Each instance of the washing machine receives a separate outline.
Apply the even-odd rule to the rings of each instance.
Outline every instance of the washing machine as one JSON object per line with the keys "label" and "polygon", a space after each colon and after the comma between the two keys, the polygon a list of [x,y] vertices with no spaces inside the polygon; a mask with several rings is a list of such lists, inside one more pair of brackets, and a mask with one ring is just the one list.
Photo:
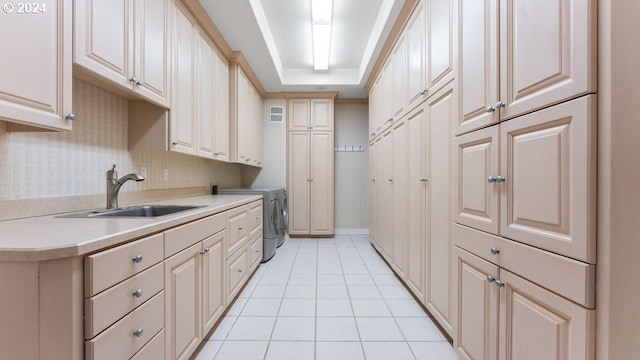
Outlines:
{"label": "washing machine", "polygon": [[268,261],[275,255],[278,244],[284,241],[284,236],[280,241],[281,235],[281,202],[279,198],[279,189],[266,189],[244,188],[238,188],[236,189],[220,189],[218,194],[259,194],[263,196],[263,258],[262,262]]}
{"label": "washing machine", "polygon": [[279,227],[278,242],[277,247],[280,247],[284,242],[287,229],[288,225],[288,207],[286,189],[282,188],[278,190],[278,196],[280,203],[280,213],[278,225]]}

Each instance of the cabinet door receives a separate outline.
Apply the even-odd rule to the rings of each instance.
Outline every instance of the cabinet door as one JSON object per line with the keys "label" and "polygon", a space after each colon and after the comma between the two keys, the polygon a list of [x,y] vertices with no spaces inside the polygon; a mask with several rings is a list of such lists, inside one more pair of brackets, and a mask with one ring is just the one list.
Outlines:
{"label": "cabinet door", "polygon": [[382,91],[381,110],[382,116],[380,125],[382,130],[383,129],[391,124],[393,120],[393,103],[392,72],[391,61],[389,61],[384,65],[381,76],[382,77],[381,81]]}
{"label": "cabinet door", "polygon": [[424,107],[420,106],[411,114],[407,117],[408,147],[407,161],[408,165],[408,172],[407,187],[408,195],[407,256],[407,284],[421,301],[424,301],[426,242],[425,232],[429,225],[428,207],[428,178],[426,161],[429,155],[427,127]]}
{"label": "cabinet door", "polygon": [[288,130],[309,130],[310,124],[311,111],[310,106],[310,100],[306,99],[289,99],[288,102]]}
{"label": "cabinet door", "polygon": [[595,94],[535,112],[501,124],[501,169],[506,180],[502,186],[500,235],[537,247],[589,263],[595,263],[596,237],[596,116],[597,112]]}
{"label": "cabinet door", "polygon": [[180,1],[174,0],[172,28],[173,40],[172,89],[170,117],[171,131],[170,135],[171,143],[170,150],[192,155],[196,153],[195,143],[196,139],[194,120],[196,116],[195,105],[195,80],[196,66],[195,62],[196,46],[196,30],[195,23]]}
{"label": "cabinet door", "polygon": [[593,360],[595,356],[595,310],[589,310],[531,283],[524,279],[505,270],[500,269],[500,280],[507,285],[500,290],[499,356],[498,360],[579,359]]}
{"label": "cabinet door", "polygon": [[133,56],[133,76],[140,81],[142,85],[134,85],[135,91],[154,102],[165,107],[169,107],[169,54],[168,50],[170,45],[168,33],[169,25],[169,0],[135,0],[133,6],[134,18],[133,27],[135,48]]}
{"label": "cabinet door", "polygon": [[204,240],[202,244],[205,251],[203,255],[202,270],[202,323],[203,327],[202,334],[207,334],[212,328],[223,313],[225,306],[225,287],[224,283],[225,279],[225,254],[224,249],[225,231],[221,231],[216,234]]}
{"label": "cabinet door", "polygon": [[[0,57],[0,119],[52,130],[71,130],[73,122],[64,118],[71,113],[72,97],[72,71],[71,67],[72,51],[72,0],[50,0],[38,2],[46,7],[46,12],[38,14],[3,14],[0,24],[0,33],[4,34],[0,39],[0,48],[5,55]],[[7,131],[20,130],[11,124],[7,124]]]}
{"label": "cabinet door", "polygon": [[498,342],[499,288],[495,285],[495,281],[499,276],[498,268],[499,267],[455,246],[454,255],[454,298],[457,302],[456,335],[454,339],[454,347],[461,359],[470,360],[492,360],[497,359],[498,351]]}
{"label": "cabinet door", "polygon": [[406,59],[406,46],[404,32],[398,39],[395,47],[390,56],[391,76],[391,84],[392,90],[391,94],[392,108],[391,115],[396,117],[402,114],[405,109],[406,94],[407,90],[406,84],[407,80]]}
{"label": "cabinet door", "polygon": [[426,2],[427,30],[428,35],[427,72],[427,86],[430,95],[434,95],[437,91],[452,80],[455,75],[454,65],[456,60],[455,34],[456,12],[456,0],[432,0]]}
{"label": "cabinet door", "polygon": [[368,220],[369,238],[371,243],[377,244],[378,238],[378,227],[376,215],[378,206],[379,197],[377,173],[377,167],[378,147],[374,143],[369,146],[369,155],[368,170],[369,174],[368,191]]}
{"label": "cabinet door", "polygon": [[499,126],[494,126],[464,135],[455,138],[455,153],[454,158],[456,183],[455,196],[455,222],[498,235],[498,229],[500,192],[503,185],[493,182],[488,182],[489,177],[495,177],[500,175],[499,150]]}
{"label": "cabinet door", "polygon": [[597,60],[597,42],[596,0],[547,0],[534,2],[523,0],[508,1],[500,0],[501,49],[500,62],[501,71],[500,100],[507,105],[501,111],[501,119],[507,119],[596,90]]}
{"label": "cabinet door", "polygon": [[244,249],[238,252],[235,256],[226,262],[227,269],[226,270],[227,276],[226,285],[227,303],[231,302],[242,287],[248,275],[248,266],[247,253]]}
{"label": "cabinet door", "polygon": [[407,198],[408,194],[407,189],[408,184],[407,177],[408,168],[407,157],[407,137],[408,139],[406,120],[401,120],[393,124],[392,170],[393,174],[392,181],[392,213],[387,215],[393,218],[393,234],[392,238],[393,246],[393,267],[402,279],[406,279],[406,273],[407,227],[408,227],[407,216]]}
{"label": "cabinet door", "polygon": [[165,334],[166,358],[171,360],[178,359],[187,359],[199,345],[202,338],[202,327],[200,310],[201,274],[200,256],[201,242],[165,260]]}
{"label": "cabinet door", "polygon": [[388,214],[388,209],[392,209],[393,203],[393,188],[392,184],[393,180],[392,164],[393,146],[392,130],[389,130],[383,133],[381,143],[380,149],[382,153],[380,157],[381,161],[381,180],[383,185],[381,187],[382,200],[380,209],[381,233],[381,240],[379,241],[383,250],[383,255],[388,262],[392,263],[393,247],[392,239],[393,237],[393,217]]}
{"label": "cabinet door", "polygon": [[321,130],[332,131],[334,127],[334,112],[333,99],[311,99],[311,121],[310,125],[312,130]]}
{"label": "cabinet door", "polygon": [[309,201],[310,229],[310,234],[317,235],[332,235],[334,232],[334,166],[333,132],[320,132],[312,131],[310,138],[310,180],[311,185]]}
{"label": "cabinet door", "polygon": [[86,69],[124,87],[132,89],[133,82],[129,81],[128,75],[133,72],[133,19],[133,2],[126,0],[88,0],[84,1],[75,1],[75,21],[74,62]]}
{"label": "cabinet door", "polygon": [[256,201],[256,202],[249,204],[249,208],[247,214],[247,225],[249,226],[248,237],[253,238],[257,233],[262,233],[263,219],[263,201]]}
{"label": "cabinet door", "polygon": [[430,176],[429,181],[429,212],[430,218],[428,232],[429,243],[427,251],[428,257],[427,277],[428,281],[427,294],[427,306],[450,336],[453,330],[450,323],[452,314],[451,297],[451,261],[452,257],[450,236],[452,219],[451,218],[451,173],[451,140],[450,119],[454,119],[457,114],[457,98],[452,83],[427,100],[426,110],[429,127],[428,133],[430,150],[429,155]]}
{"label": "cabinet door", "polygon": [[237,69],[237,89],[238,105],[237,112],[237,161],[240,163],[245,163],[249,162],[251,158],[249,154],[251,141],[249,137],[251,129],[251,120],[253,111],[251,107],[251,85],[244,71],[238,66]]}
{"label": "cabinet door", "polygon": [[289,221],[288,232],[293,235],[300,234],[309,234],[310,229],[309,216],[310,177],[309,172],[309,163],[310,133],[306,131],[304,132],[289,132],[288,151],[288,191]]}
{"label": "cabinet door", "polygon": [[459,56],[460,76],[458,80],[460,91],[460,116],[457,123],[456,134],[461,134],[499,122],[499,112],[486,110],[488,106],[494,107],[499,98],[498,79],[499,70],[498,21],[498,1],[490,0],[459,0]]}
{"label": "cabinet door", "polygon": [[197,141],[197,155],[207,158],[213,158],[214,138],[214,114],[215,110],[214,91],[215,82],[214,77],[215,72],[214,65],[214,57],[216,57],[212,46],[209,42],[206,35],[201,31],[196,32],[197,44],[197,66],[196,99],[196,116],[195,120]]}
{"label": "cabinet door", "polygon": [[213,102],[215,103],[214,114],[214,159],[222,161],[229,161],[229,153],[230,149],[229,140],[230,135],[229,130],[230,123],[229,106],[229,64],[217,50],[214,59],[215,64],[214,91]]}
{"label": "cabinet door", "polygon": [[376,134],[377,116],[378,99],[377,95],[378,93],[378,89],[375,85],[369,90],[368,117],[368,121],[369,139],[370,141],[374,139]]}
{"label": "cabinet door", "polygon": [[423,4],[419,3],[414,13],[407,26],[406,34],[407,54],[407,103],[410,104],[409,109],[422,98],[426,94],[425,79],[425,48],[426,44],[425,39],[425,25],[424,16],[425,16]]}

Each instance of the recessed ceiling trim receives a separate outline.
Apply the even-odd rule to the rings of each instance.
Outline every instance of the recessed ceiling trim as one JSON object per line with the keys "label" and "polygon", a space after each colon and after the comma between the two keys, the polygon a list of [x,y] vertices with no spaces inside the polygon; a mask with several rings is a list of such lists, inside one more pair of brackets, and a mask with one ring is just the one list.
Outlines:
{"label": "recessed ceiling trim", "polygon": [[345,68],[339,69],[332,68],[331,70],[320,72],[314,72],[309,69],[284,69],[283,83],[287,85],[358,85],[360,81],[358,69]]}
{"label": "recessed ceiling trim", "polygon": [[256,18],[257,23],[273,62],[279,78],[282,83],[283,81],[283,66],[272,34],[263,8],[261,0],[249,0],[250,5],[255,18]]}
{"label": "recessed ceiling trim", "polygon": [[371,64],[373,54],[378,44],[388,20],[390,16],[396,0],[383,0],[383,2],[375,22],[361,61],[358,74],[360,82],[363,80],[368,68]]}

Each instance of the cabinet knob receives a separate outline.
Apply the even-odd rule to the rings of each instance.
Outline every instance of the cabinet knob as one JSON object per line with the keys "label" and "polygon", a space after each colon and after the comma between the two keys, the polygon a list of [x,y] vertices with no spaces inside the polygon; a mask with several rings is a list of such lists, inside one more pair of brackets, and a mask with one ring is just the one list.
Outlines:
{"label": "cabinet knob", "polygon": [[142,297],[143,293],[143,289],[138,289],[134,291],[133,291],[132,295],[137,298],[138,298]]}
{"label": "cabinet knob", "polygon": [[205,253],[209,253],[210,252],[210,248],[206,248],[204,249]]}
{"label": "cabinet knob", "polygon": [[428,89],[424,89],[418,93],[423,96],[427,94],[428,93]]}
{"label": "cabinet knob", "polygon": [[243,230],[243,227],[238,227],[238,230],[241,231]]}
{"label": "cabinet knob", "polygon": [[258,216],[256,216],[256,220],[260,220],[260,217]]}
{"label": "cabinet knob", "polygon": [[142,86],[144,85],[143,82],[142,82],[139,80],[138,80],[134,83],[138,86]]}
{"label": "cabinet knob", "polygon": [[393,179],[388,179],[388,182],[393,182]]}
{"label": "cabinet knob", "polygon": [[218,156],[221,154],[217,153],[213,153],[213,156]]}
{"label": "cabinet knob", "polygon": [[495,109],[500,109],[506,107],[506,104],[504,102],[500,101],[498,101],[495,106]]}
{"label": "cabinet knob", "polygon": [[419,181],[422,182],[428,182],[428,179],[423,177],[424,178],[420,178]]}
{"label": "cabinet knob", "polygon": [[495,283],[498,288],[501,288],[505,286],[506,284],[506,283],[499,280],[495,280]]}
{"label": "cabinet knob", "polygon": [[497,248],[493,247],[490,250],[491,254],[494,255],[498,255],[500,252],[501,251]]}
{"label": "cabinet knob", "polygon": [[144,331],[142,328],[138,328],[140,329],[137,329],[133,331],[133,335],[137,337],[141,337]]}
{"label": "cabinet knob", "polygon": [[496,281],[496,278],[490,275],[487,276],[487,281],[490,283],[492,283]]}
{"label": "cabinet knob", "polygon": [[495,112],[496,108],[490,105],[486,107],[486,112],[489,113]]}
{"label": "cabinet knob", "polygon": [[177,143],[179,142],[176,141],[172,142],[173,147],[174,146],[177,146],[179,144]]}
{"label": "cabinet knob", "polygon": [[259,250],[255,250],[256,253],[259,253],[261,251]]}
{"label": "cabinet knob", "polygon": [[130,77],[129,81],[133,83],[137,83],[138,81],[138,79],[133,76],[131,77]]}
{"label": "cabinet knob", "polygon": [[74,121],[76,119],[76,115],[74,113],[70,113],[66,115],[65,114],[65,119],[72,121]]}
{"label": "cabinet knob", "polygon": [[141,263],[143,259],[143,256],[141,255],[137,255],[133,257],[132,260],[135,263]]}
{"label": "cabinet knob", "polygon": [[238,269],[237,272],[242,273],[243,271],[243,269]]}
{"label": "cabinet knob", "polygon": [[205,253],[205,251],[203,250],[201,250],[197,253],[200,255],[204,255]]}

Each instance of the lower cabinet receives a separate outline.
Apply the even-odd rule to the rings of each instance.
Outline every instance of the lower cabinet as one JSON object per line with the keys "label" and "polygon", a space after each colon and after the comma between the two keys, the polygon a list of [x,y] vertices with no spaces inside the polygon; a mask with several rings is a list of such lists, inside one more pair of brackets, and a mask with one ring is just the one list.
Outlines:
{"label": "lower cabinet", "polygon": [[454,249],[456,281],[454,292],[458,302],[456,334],[454,338],[454,347],[462,359],[538,360],[551,359],[593,359],[595,355],[595,311],[583,307],[494,264],[457,247]]}
{"label": "lower cabinet", "polygon": [[223,230],[165,260],[165,337],[166,359],[187,359],[197,348],[205,335],[212,327],[221,315],[224,308],[224,298],[222,294],[222,280],[224,276],[223,248],[225,231]]}
{"label": "lower cabinet", "polygon": [[230,303],[242,288],[248,279],[250,274],[256,269],[262,259],[263,247],[263,241],[262,232],[258,233],[252,239],[226,261],[227,267],[226,292],[227,302]]}

